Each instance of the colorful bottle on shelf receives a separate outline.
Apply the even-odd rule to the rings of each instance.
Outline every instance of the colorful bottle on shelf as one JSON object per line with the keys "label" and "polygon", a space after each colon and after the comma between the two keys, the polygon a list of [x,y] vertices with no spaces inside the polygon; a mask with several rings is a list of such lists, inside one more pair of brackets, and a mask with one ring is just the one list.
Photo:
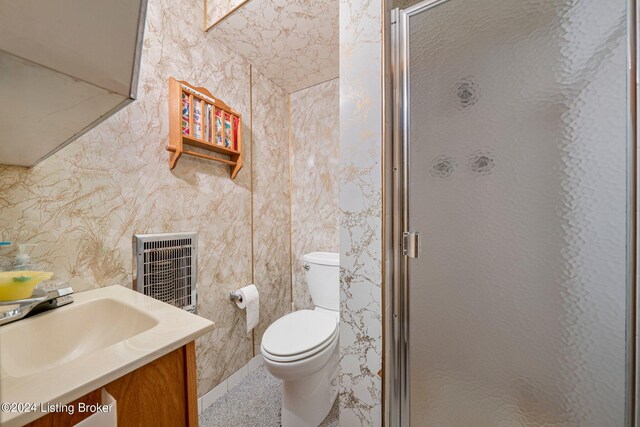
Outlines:
{"label": "colorful bottle on shelf", "polygon": [[182,119],[182,133],[185,135],[190,135],[189,120],[189,96],[183,91],[181,95],[182,103],[182,107],[181,111]]}
{"label": "colorful bottle on shelf", "polygon": [[205,110],[204,133],[204,138],[206,142],[212,142],[212,131],[211,126],[212,120],[212,105],[207,103],[206,105],[205,103]]}
{"label": "colorful bottle on shelf", "polygon": [[225,148],[232,148],[232,135],[231,118],[229,113],[225,113],[224,115],[225,119],[224,126],[225,130],[224,137],[224,144]]}
{"label": "colorful bottle on shelf", "polygon": [[238,136],[239,118],[235,116],[233,116],[233,149],[237,151],[238,149]]}
{"label": "colorful bottle on shelf", "polygon": [[222,111],[220,110],[216,110],[215,114],[216,116],[215,121],[216,119],[216,138],[215,143],[218,145],[223,145],[223,140],[222,135],[223,131],[222,122]]}
{"label": "colorful bottle on shelf", "polygon": [[193,125],[194,129],[193,134],[194,137],[200,139],[202,138],[202,105],[200,100],[194,99],[193,114],[194,114],[193,121]]}

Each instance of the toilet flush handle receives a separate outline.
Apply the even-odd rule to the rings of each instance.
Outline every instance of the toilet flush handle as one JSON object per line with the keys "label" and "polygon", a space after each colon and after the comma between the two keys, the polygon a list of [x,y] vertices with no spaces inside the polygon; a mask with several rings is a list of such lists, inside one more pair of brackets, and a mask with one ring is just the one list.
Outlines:
{"label": "toilet flush handle", "polygon": [[310,271],[310,265],[307,263],[306,262],[303,266],[304,269],[308,271],[309,269]]}

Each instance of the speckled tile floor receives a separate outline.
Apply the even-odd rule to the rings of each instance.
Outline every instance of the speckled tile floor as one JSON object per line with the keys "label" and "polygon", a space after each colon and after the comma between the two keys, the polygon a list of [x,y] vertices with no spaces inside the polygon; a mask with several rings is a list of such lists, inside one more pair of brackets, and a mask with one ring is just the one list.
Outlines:
{"label": "speckled tile floor", "polygon": [[[199,423],[201,427],[276,427],[281,426],[280,420],[281,404],[281,381],[270,375],[264,366],[260,366],[246,377],[229,392],[200,414]],[[337,399],[329,414],[319,427],[339,427],[338,412],[338,404]]]}

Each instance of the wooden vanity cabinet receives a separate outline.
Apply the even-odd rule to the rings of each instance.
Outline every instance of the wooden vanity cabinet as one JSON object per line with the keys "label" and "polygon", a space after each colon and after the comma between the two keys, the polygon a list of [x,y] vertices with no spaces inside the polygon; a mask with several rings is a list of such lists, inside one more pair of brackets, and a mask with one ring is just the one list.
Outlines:
{"label": "wooden vanity cabinet", "polygon": [[[118,426],[128,427],[165,426],[177,427],[198,425],[195,347],[194,341],[183,346],[123,376],[104,386],[117,402],[117,414]],[[77,408],[72,416],[66,413],[50,413],[26,425],[34,427],[70,427],[92,415],[91,413],[78,413],[77,406],[80,402],[87,404],[100,404],[102,386],[71,403]]]}

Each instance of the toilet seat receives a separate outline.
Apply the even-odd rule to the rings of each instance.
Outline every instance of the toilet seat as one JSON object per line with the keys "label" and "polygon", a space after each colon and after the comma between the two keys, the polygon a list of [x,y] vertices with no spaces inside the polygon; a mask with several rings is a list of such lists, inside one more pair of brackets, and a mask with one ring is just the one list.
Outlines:
{"label": "toilet seat", "polygon": [[301,310],[286,315],[276,321],[266,330],[262,340],[261,349],[264,356],[269,359],[278,362],[291,362],[303,359],[318,353],[333,343],[337,338],[339,330],[336,317],[325,312],[308,310]]}

